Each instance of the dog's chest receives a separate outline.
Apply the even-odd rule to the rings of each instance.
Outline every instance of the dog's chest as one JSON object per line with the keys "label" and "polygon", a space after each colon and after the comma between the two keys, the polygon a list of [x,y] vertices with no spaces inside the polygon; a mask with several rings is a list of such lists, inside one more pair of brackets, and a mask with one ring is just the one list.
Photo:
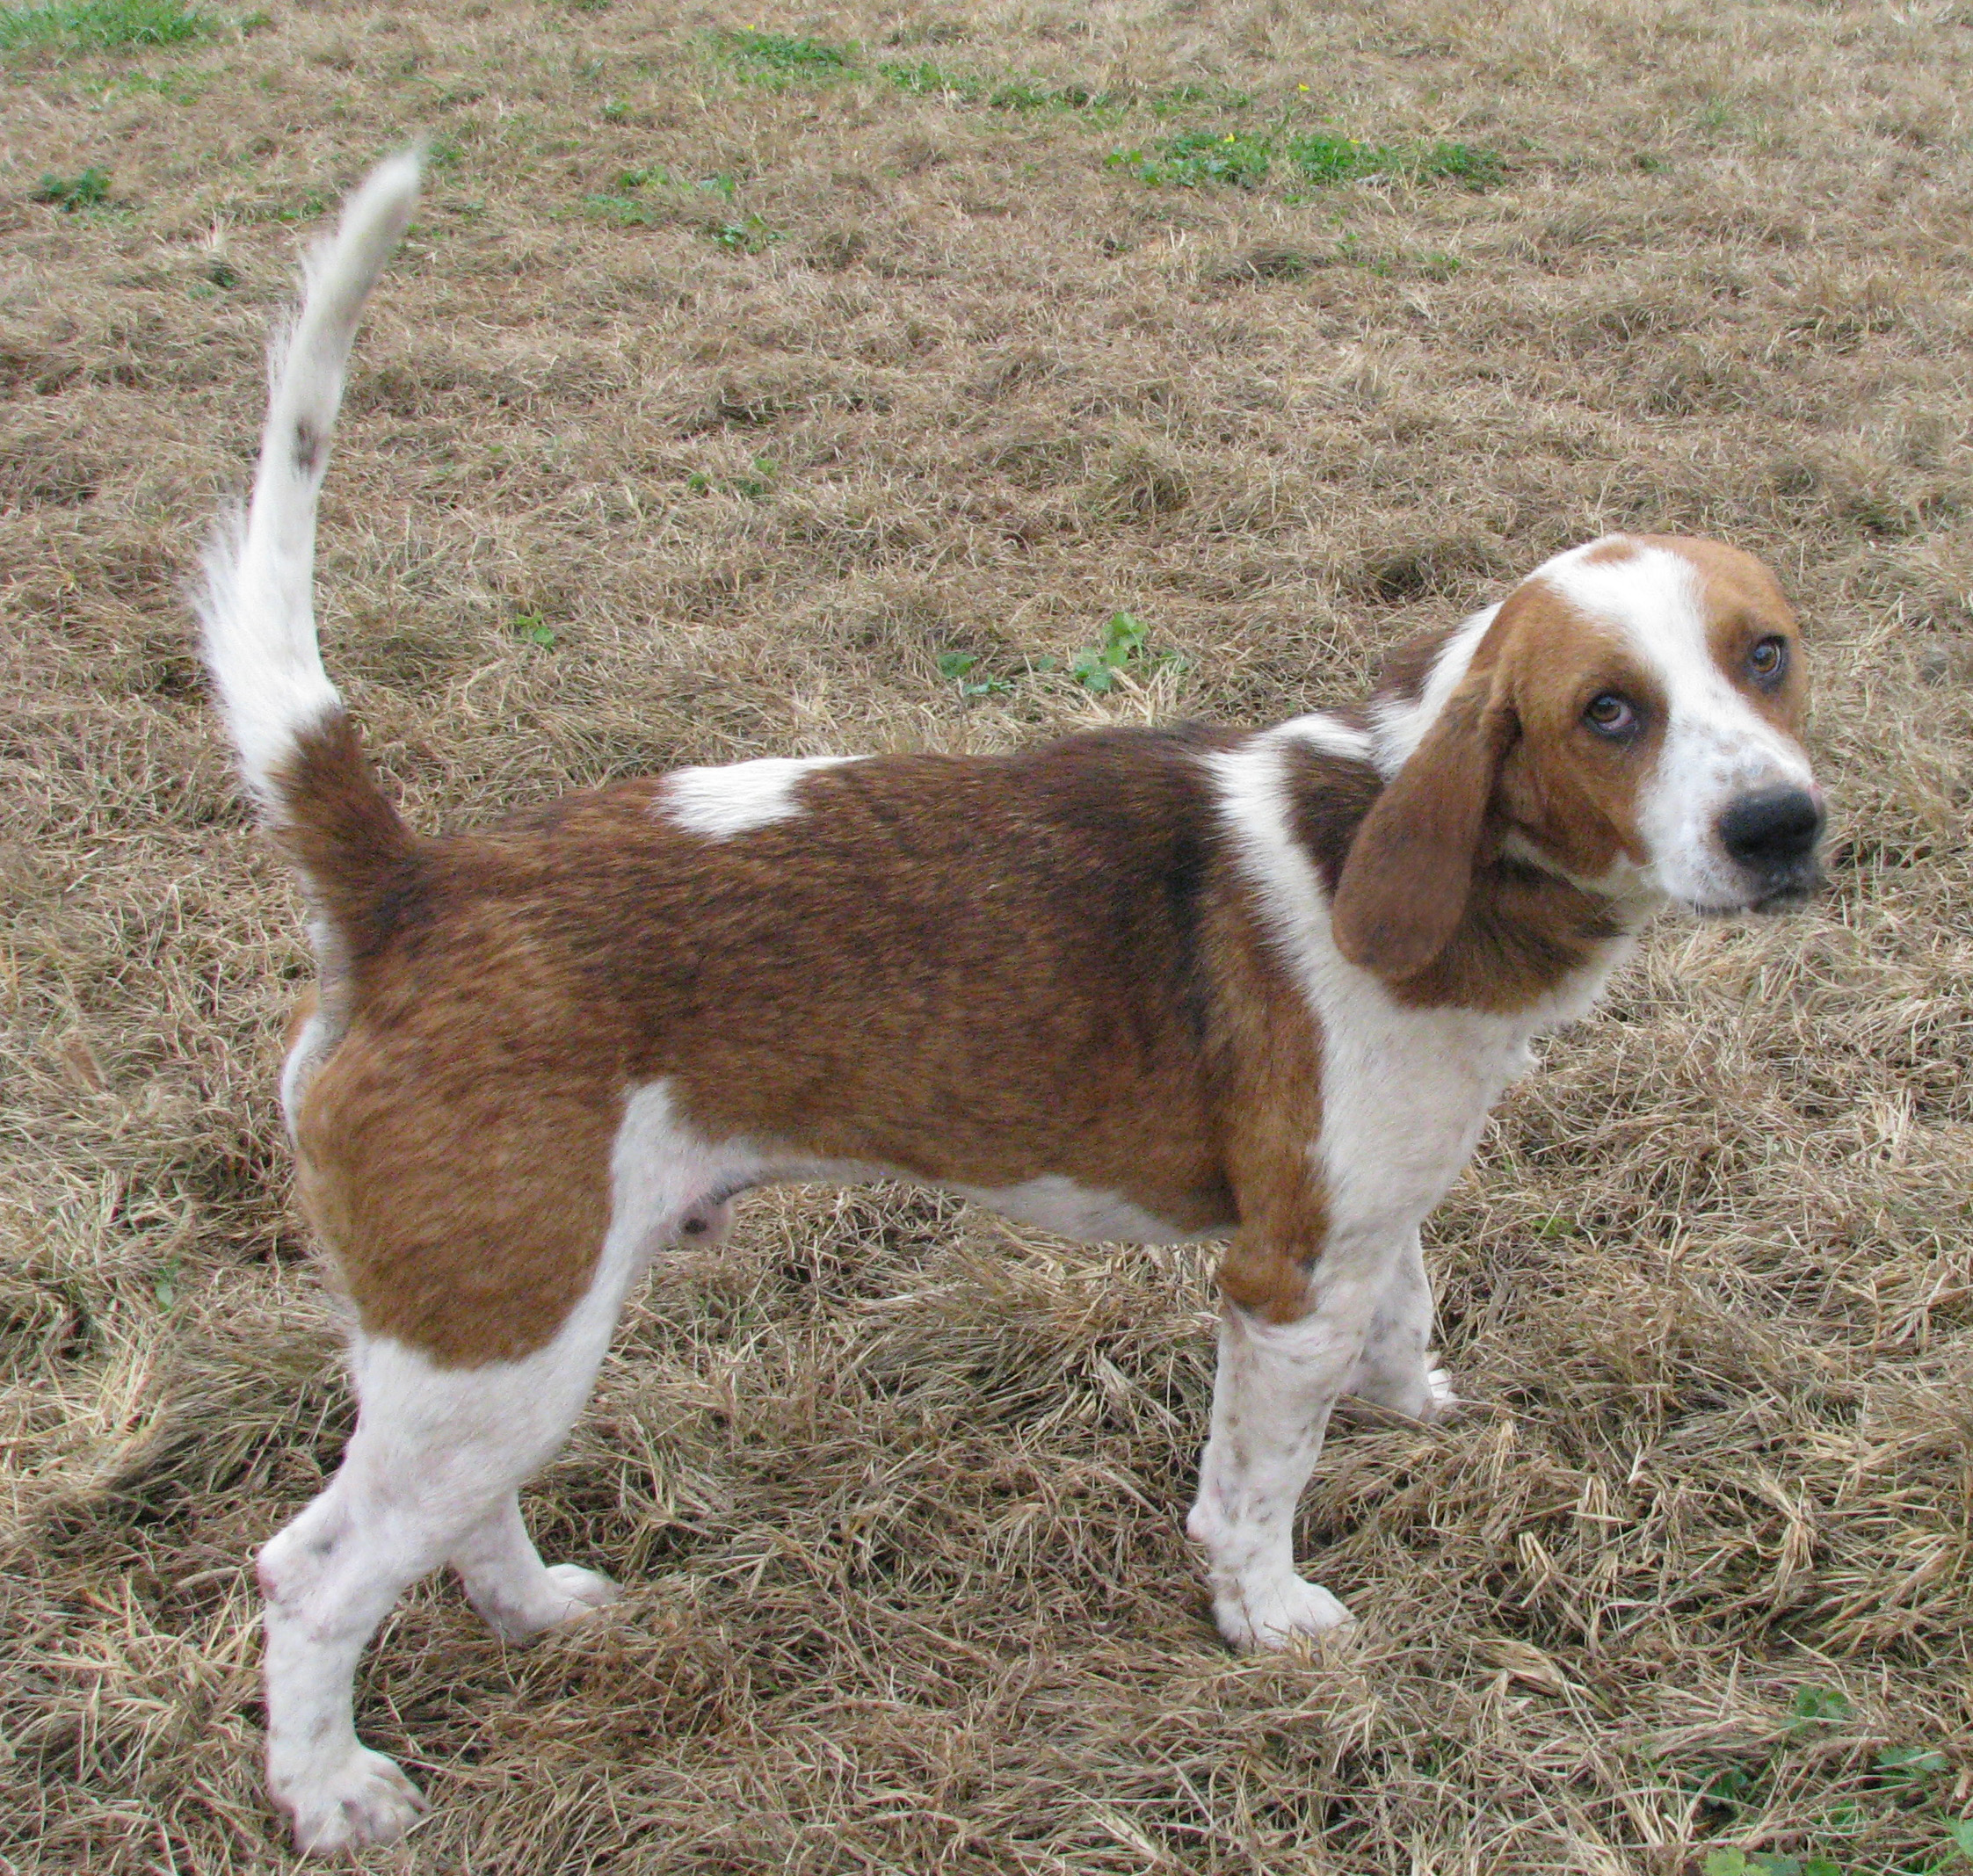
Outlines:
{"label": "dog's chest", "polygon": [[1322,1132],[1316,1151],[1333,1232],[1378,1235],[1415,1228],[1447,1192],[1476,1147],[1489,1112],[1509,1082],[1530,1065],[1530,1025],[1466,1010],[1399,1010],[1375,990],[1324,1012]]}

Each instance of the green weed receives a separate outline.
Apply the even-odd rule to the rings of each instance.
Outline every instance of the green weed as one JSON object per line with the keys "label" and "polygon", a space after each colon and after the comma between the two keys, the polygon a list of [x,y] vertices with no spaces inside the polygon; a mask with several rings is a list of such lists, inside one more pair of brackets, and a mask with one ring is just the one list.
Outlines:
{"label": "green weed", "polygon": [[1317,133],[1288,140],[1284,155],[1304,179],[1319,186],[1387,174],[1418,178],[1459,180],[1477,187],[1498,180],[1503,168],[1498,156],[1462,142],[1378,145],[1328,133]]}
{"label": "green weed", "polygon": [[714,243],[729,251],[758,254],[786,237],[782,233],[773,229],[758,213],[750,213],[743,218],[717,224],[708,228],[707,233]]}
{"label": "green weed", "polygon": [[1381,145],[1324,131],[1278,141],[1262,131],[1195,130],[1179,133],[1151,150],[1135,149],[1114,151],[1106,159],[1108,166],[1127,169],[1149,184],[1182,187],[1214,184],[1251,188],[1266,180],[1278,157],[1302,182],[1322,187],[1375,177],[1456,180],[1476,188],[1497,181],[1504,171],[1499,156],[1462,142]]}
{"label": "green weed", "polygon": [[952,650],[937,653],[934,662],[941,677],[955,684],[958,694],[962,700],[1010,693],[1013,688],[1012,680],[994,676],[973,677],[981,662],[977,655]]}
{"label": "green weed", "polygon": [[[1941,1780],[1952,1769],[1946,1754],[1929,1747],[1884,1747],[1875,1754],[1872,1790],[1900,1811],[1937,1829],[1942,1835],[1918,1863],[1900,1866],[1895,1876],[1938,1876],[1973,1860],[1973,1819],[1955,1819],[1941,1814]],[[1851,1702],[1839,1691],[1810,1685],[1797,1689],[1788,1704],[1788,1741],[1774,1749],[1766,1761],[1750,1765],[1737,1763],[1682,1776],[1679,1782],[1705,1804],[1736,1814],[1759,1807],[1793,1742],[1852,1719]],[[1703,1876],[1864,1876],[1823,1852],[1788,1854],[1724,1845],[1708,1851],[1701,1865]],[[1825,1807],[1822,1820],[1830,1829],[1845,1833],[1863,1821],[1865,1807],[1852,1800]]]}
{"label": "green weed", "polygon": [[714,35],[715,44],[751,77],[784,83],[791,79],[828,77],[845,74],[855,68],[853,53],[817,39],[749,29],[722,31]]}
{"label": "green weed", "polygon": [[1224,112],[1236,112],[1247,109],[1252,101],[1246,93],[1222,91],[1209,86],[1194,83],[1182,83],[1153,94],[1147,101],[1152,113],[1161,118],[1208,106]]}
{"label": "green weed", "polygon": [[1108,692],[1124,673],[1143,676],[1181,662],[1175,654],[1147,654],[1146,646],[1149,627],[1129,612],[1119,611],[1106,622],[1101,644],[1080,655],[1070,665],[1070,677],[1085,689],[1099,694]]}
{"label": "green weed", "polygon": [[763,500],[773,492],[773,480],[779,474],[780,466],[775,459],[766,454],[759,454],[751,459],[747,472],[723,484],[707,473],[696,470],[688,472],[684,482],[689,493],[702,494],[723,490],[753,500]]}
{"label": "green weed", "polygon": [[913,96],[935,98],[1003,111],[1024,112],[1048,110],[1083,112],[1108,108],[1115,102],[1107,95],[1078,84],[1051,88],[1026,79],[994,83],[975,76],[951,71],[929,62],[881,63],[874,68],[878,76],[897,89]]}
{"label": "green weed", "polygon": [[1191,131],[1173,136],[1151,153],[1138,149],[1113,152],[1106,160],[1106,166],[1129,170],[1147,184],[1188,187],[1211,184],[1252,188],[1266,180],[1273,163],[1273,141],[1262,133]]}
{"label": "green weed", "polygon": [[188,41],[214,30],[220,22],[179,0],[49,0],[46,4],[11,7],[0,11],[0,50],[40,47],[94,51],[132,46],[163,46]]}
{"label": "green weed", "polygon": [[1839,1865],[1825,1857],[1813,1856],[1804,1858],[1780,1854],[1729,1849],[1708,1852],[1702,1866],[1705,1876],[1845,1876]]}
{"label": "green weed", "polygon": [[34,200],[59,207],[69,214],[103,204],[108,199],[110,179],[107,170],[92,166],[73,177],[62,177],[51,173],[44,174],[32,195]]}
{"label": "green weed", "polygon": [[542,648],[552,649],[557,643],[557,634],[540,612],[525,612],[517,614],[510,622],[511,629],[519,637]]}

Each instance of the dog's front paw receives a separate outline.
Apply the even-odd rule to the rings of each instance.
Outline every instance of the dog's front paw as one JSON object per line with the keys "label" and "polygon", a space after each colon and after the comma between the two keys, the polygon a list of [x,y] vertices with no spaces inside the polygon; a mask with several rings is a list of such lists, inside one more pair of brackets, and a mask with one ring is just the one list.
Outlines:
{"label": "dog's front paw", "polygon": [[503,1641],[517,1645],[577,1619],[615,1601],[622,1594],[619,1586],[606,1575],[568,1563],[543,1568],[539,1576],[527,1585],[525,1596],[517,1599],[490,1596],[475,1599],[476,1606]]}
{"label": "dog's front paw", "polygon": [[558,1626],[577,1619],[618,1600],[622,1593],[620,1586],[607,1575],[568,1563],[547,1567],[548,1590],[543,1602],[549,1612],[544,1628]]}
{"label": "dog's front paw", "polygon": [[1344,1604],[1323,1588],[1292,1574],[1258,1583],[1244,1583],[1215,1594],[1214,1610],[1220,1630],[1229,1641],[1244,1651],[1281,1650],[1305,1640],[1353,1626],[1354,1619]]}
{"label": "dog's front paw", "polygon": [[1425,1378],[1425,1400],[1416,1417],[1429,1423],[1442,1423],[1459,1415],[1467,1404],[1456,1392],[1448,1372],[1443,1366],[1428,1367]]}
{"label": "dog's front paw", "polygon": [[296,1849],[305,1856],[329,1856],[365,1846],[387,1843],[401,1838],[429,1806],[419,1790],[391,1758],[355,1745],[345,1758],[325,1771],[272,1780],[272,1795],[276,1805],[291,1818]]}

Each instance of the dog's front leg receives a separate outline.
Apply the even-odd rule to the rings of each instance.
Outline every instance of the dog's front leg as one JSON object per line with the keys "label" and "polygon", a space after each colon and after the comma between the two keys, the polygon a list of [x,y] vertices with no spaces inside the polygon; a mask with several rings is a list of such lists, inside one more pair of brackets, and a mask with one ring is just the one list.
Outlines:
{"label": "dog's front leg", "polygon": [[[1278,1648],[1350,1621],[1348,1611],[1331,1592],[1302,1578],[1294,1568],[1293,1535],[1296,1503],[1318,1457],[1332,1406],[1357,1366],[1389,1278],[1388,1259],[1351,1260],[1358,1266],[1327,1276],[1293,1254],[1241,1242],[1227,1262],[1210,1435],[1201,1460],[1199,1492],[1186,1528],[1205,1550],[1215,1619],[1227,1639],[1242,1648]],[[1279,1280],[1259,1286],[1246,1280],[1257,1271],[1275,1271]]]}
{"label": "dog's front leg", "polygon": [[1431,1345],[1433,1300],[1417,1229],[1405,1233],[1390,1264],[1388,1279],[1367,1328],[1361,1351],[1342,1392],[1411,1419],[1438,1422],[1456,1414],[1462,1403]]}

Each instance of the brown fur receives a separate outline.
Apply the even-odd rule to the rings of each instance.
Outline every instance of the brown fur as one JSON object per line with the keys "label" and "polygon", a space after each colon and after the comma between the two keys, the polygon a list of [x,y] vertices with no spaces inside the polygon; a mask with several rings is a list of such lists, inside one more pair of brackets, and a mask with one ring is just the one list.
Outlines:
{"label": "brown fur", "polygon": [[[364,1326],[456,1365],[517,1358],[545,1344],[590,1280],[610,1213],[610,1151],[628,1090],[668,1077],[685,1121],[711,1141],[743,1138],[794,1158],[894,1169],[939,1184],[999,1189],[1049,1173],[1119,1196],[1191,1232],[1237,1231],[1222,1278],[1230,1300],[1275,1322],[1303,1314],[1326,1235],[1325,1199],[1307,1151],[1319,1134],[1321,1037],[1254,912],[1200,757],[1244,740],[1222,730],[1106,731],[997,758],[889,756],[810,772],[799,783],[800,814],[720,842],[676,826],[650,781],[574,795],[502,829],[434,842],[413,837],[374,787],[351,727],[338,717],[305,741],[288,772],[283,836],[346,947],[346,1030],[305,1091],[298,1126],[304,1203],[334,1253]],[[1526,1009],[1616,933],[1606,902],[1500,851],[1509,824],[1579,876],[1636,844],[1629,803],[1648,751],[1598,749],[1579,725],[1583,686],[1608,682],[1619,655],[1539,583],[1509,598],[1462,684],[1406,767],[1386,786],[1368,764],[1288,746],[1294,832],[1331,890],[1338,942],[1410,1004]],[[1736,561],[1730,633],[1773,615]],[[1396,657],[1385,682],[1417,695],[1436,645]]]}

